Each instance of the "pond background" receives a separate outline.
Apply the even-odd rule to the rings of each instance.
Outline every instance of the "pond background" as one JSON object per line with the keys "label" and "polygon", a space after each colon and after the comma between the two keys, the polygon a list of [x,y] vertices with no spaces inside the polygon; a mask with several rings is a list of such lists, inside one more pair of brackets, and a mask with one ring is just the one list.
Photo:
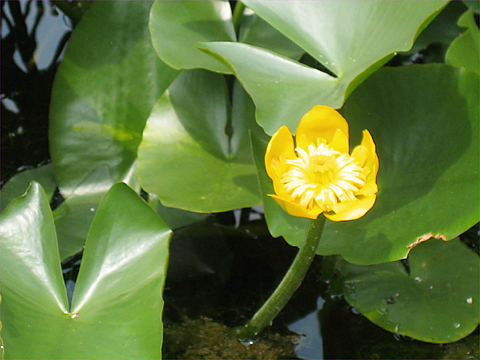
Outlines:
{"label": "pond background", "polygon": [[[164,296],[165,304],[164,317],[165,325],[164,356],[181,358],[186,355],[171,344],[178,339],[178,333],[168,331],[187,322],[190,328],[217,322],[231,328],[245,323],[269,295],[283,275],[297,251],[281,240],[271,238],[260,209],[243,209],[209,216],[203,221],[183,228],[174,234],[171,245],[171,254]],[[48,110],[53,79],[69,36],[74,27],[71,21],[49,1],[2,1],[1,116],[1,185],[19,171],[49,162],[48,139]],[[478,329],[466,338],[456,343],[443,345],[425,343],[390,333],[372,324],[330,289],[327,279],[322,279],[322,258],[317,256],[302,285],[265,335],[280,333],[291,343],[293,333],[302,334],[292,348],[298,358],[333,359],[349,358],[382,359],[386,358],[451,359],[479,358],[478,341]],[[397,56],[389,63],[390,67],[416,62],[421,63],[442,61],[445,49],[440,45],[432,45],[424,51],[408,56]],[[64,274],[68,289],[72,291],[81,261],[81,253],[63,261]],[[460,238],[479,253],[478,224]],[[204,351],[206,358],[214,356],[212,352]],[[212,347],[218,339],[209,332],[212,337]],[[202,351],[190,354],[198,359]],[[201,319],[199,323],[190,323],[191,319]]]}

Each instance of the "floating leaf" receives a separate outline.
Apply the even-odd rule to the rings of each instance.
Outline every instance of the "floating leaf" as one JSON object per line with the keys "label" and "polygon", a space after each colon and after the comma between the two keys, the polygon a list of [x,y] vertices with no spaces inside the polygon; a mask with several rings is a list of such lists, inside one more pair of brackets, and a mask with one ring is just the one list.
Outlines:
{"label": "floating leaf", "polygon": [[64,197],[68,198],[80,185],[91,186],[85,180],[87,176],[102,166],[108,167],[104,181],[108,184],[107,189],[118,181],[125,181],[136,188],[135,179],[132,174],[137,148],[142,138],[142,132],[151,109],[160,96],[179,73],[160,61],[152,46],[148,26],[148,16],[152,3],[147,1],[137,2],[125,1],[103,2],[93,3],[76,27],[57,73],[53,87],[50,114],[51,118],[49,132],[52,158],[59,187]]}
{"label": "floating leaf", "polygon": [[162,294],[164,281],[170,231],[158,216],[134,191],[124,184],[117,184],[106,194],[99,208],[89,233],[72,303],[72,309],[68,307],[66,291],[62,275],[53,219],[45,193],[37,183],[33,183],[26,195],[16,200],[6,209],[1,218],[2,306],[2,337],[4,341],[6,358],[84,359],[88,358],[116,359],[161,358],[162,324],[161,317],[163,306]]}
{"label": "floating leaf", "polygon": [[453,41],[446,54],[445,62],[460,67],[464,67],[477,73],[477,75],[480,71],[480,32],[474,18],[474,14],[472,8],[463,14],[458,21],[458,25],[467,29],[465,32]]}
{"label": "floating leaf", "polygon": [[[373,75],[355,91],[347,101],[342,111],[350,126],[351,147],[360,143],[362,130],[368,128],[375,142],[380,163],[377,181],[379,188],[376,204],[365,216],[357,220],[337,223],[327,222],[317,253],[323,255],[340,254],[348,261],[359,264],[373,264],[405,258],[417,241],[431,237],[453,239],[479,221],[479,168],[471,165],[479,163],[478,122],[479,102],[478,75],[467,70],[444,65],[434,64],[382,69]],[[273,194],[272,184],[265,173],[263,161],[266,143],[257,140],[253,142],[256,162],[264,201],[267,223],[273,236],[283,236],[290,244],[298,246],[302,243],[307,227],[305,220],[292,217],[285,213],[267,194]]]}
{"label": "floating leaf", "polygon": [[231,69],[227,66],[196,48],[196,43],[206,41],[235,41],[235,32],[232,21],[232,13],[228,1],[162,1],[156,1],[151,9],[150,20],[150,28],[153,45],[159,56],[164,62],[177,69],[185,69],[202,68],[221,73],[231,73]]}
{"label": "floating leaf", "polygon": [[390,1],[353,2],[347,1],[267,1],[245,0],[247,6],[311,55],[334,75],[305,66],[261,48],[238,43],[226,42],[205,42],[197,45],[230,66],[257,106],[257,122],[271,135],[282,125],[286,125],[293,131],[303,115],[315,105],[328,105],[335,108],[341,107],[347,95],[367,77],[392,57],[396,51],[404,51],[410,49],[416,37],[436,15],[446,3],[445,1],[431,1],[425,2],[404,1],[400,2]]}
{"label": "floating leaf", "polygon": [[146,191],[156,194],[164,205],[197,212],[217,212],[258,205],[260,200],[255,168],[251,155],[248,134],[248,130],[256,127],[254,120],[254,106],[249,97],[237,82],[234,87],[231,109],[228,103],[225,81],[221,75],[203,70],[192,70],[183,72],[156,104],[146,126],[138,153],[137,173],[142,186]]}
{"label": "floating leaf", "polygon": [[409,274],[401,262],[393,262],[369,266],[357,266],[344,262],[343,291],[346,300],[371,321],[389,331],[409,336],[419,340],[437,343],[454,342],[468,335],[479,325],[479,257],[457,239],[451,241],[431,240],[421,244],[413,249],[408,258]]}

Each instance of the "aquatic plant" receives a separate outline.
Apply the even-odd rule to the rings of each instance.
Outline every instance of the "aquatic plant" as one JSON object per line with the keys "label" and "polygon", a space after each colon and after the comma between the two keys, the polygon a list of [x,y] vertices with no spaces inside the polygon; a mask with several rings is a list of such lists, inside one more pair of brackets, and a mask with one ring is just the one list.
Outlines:
{"label": "aquatic plant", "polygon": [[[300,284],[315,255],[324,256],[327,280],[365,317],[386,330],[431,343],[455,342],[475,330],[479,320],[478,256],[456,238],[479,221],[478,127],[479,101],[478,11],[460,2],[453,6],[446,1],[271,1],[245,0],[234,5],[224,1],[159,1],[151,2],[93,2],[83,14],[66,1],[58,5],[77,22],[55,77],[50,107],[49,139],[52,164],[16,175],[2,189],[1,249],[2,275],[2,338],[7,358],[161,358],[163,292],[170,234],[211,214],[262,205],[270,235],[299,248],[296,259],[270,299],[237,334],[245,341],[252,341],[272,321]],[[79,276],[70,299],[63,283],[60,261],[84,250]],[[439,63],[408,64],[433,42],[445,44],[445,59]],[[51,212],[49,205],[57,187],[64,201]],[[442,32],[446,23],[453,32]]]}

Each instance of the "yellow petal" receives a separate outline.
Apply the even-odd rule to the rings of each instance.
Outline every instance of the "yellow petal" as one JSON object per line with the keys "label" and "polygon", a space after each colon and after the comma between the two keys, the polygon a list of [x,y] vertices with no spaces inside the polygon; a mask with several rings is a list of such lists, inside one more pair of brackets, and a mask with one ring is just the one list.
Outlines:
{"label": "yellow petal", "polygon": [[356,194],[358,195],[365,196],[369,196],[377,193],[378,191],[378,187],[376,183],[372,182],[365,184],[365,186],[359,190]]}
{"label": "yellow petal", "polygon": [[294,147],[294,143],[292,135],[287,126],[282,126],[272,137],[269,142],[266,152],[265,157],[265,166],[269,177],[273,179],[277,173],[274,166],[279,167],[285,166],[282,160],[287,159],[292,159],[296,158]]}
{"label": "yellow petal", "polygon": [[304,133],[306,137],[310,142],[317,143],[317,138],[324,138],[329,143],[332,141],[338,128],[346,135],[348,141],[348,124],[341,114],[332,108],[327,106],[319,105],[320,106],[315,106],[306,114],[302,118],[299,124],[296,132],[297,146],[305,149],[307,144],[303,144],[302,136]]}
{"label": "yellow petal", "polygon": [[316,219],[322,211],[318,208],[308,210],[304,207],[300,205],[283,198],[281,198],[275,195],[267,195],[275,199],[278,204],[289,214],[293,216],[299,217],[303,217],[312,219]]}
{"label": "yellow petal", "polygon": [[343,134],[343,130],[337,129],[332,140],[329,145],[333,149],[342,153],[349,153],[349,146],[348,135],[344,133]]}
{"label": "yellow petal", "polygon": [[361,217],[372,208],[374,204],[376,199],[376,195],[372,195],[364,198],[360,199],[350,202],[345,202],[337,204],[333,207],[335,213],[325,213],[325,216],[329,219],[333,221],[344,221],[353,220],[357,219]]}
{"label": "yellow petal", "polygon": [[272,180],[275,194],[280,198],[284,199],[287,201],[291,201],[291,196],[287,193],[281,180],[281,176],[280,175],[278,176],[276,175],[272,177]]}
{"label": "yellow petal", "polygon": [[367,155],[364,166],[370,168],[370,173],[367,178],[367,182],[376,182],[376,177],[378,172],[379,164],[378,155],[377,157],[375,144],[368,130],[363,130],[363,137],[361,145],[365,147],[367,151]]}
{"label": "yellow petal", "polygon": [[[283,125],[272,137],[268,145],[265,157],[265,164],[268,175],[272,179],[275,195],[269,195],[289,214],[293,216],[315,219],[322,213],[325,206],[316,203],[311,207],[312,196],[316,196],[312,190],[302,195],[303,206],[298,200],[292,200],[292,192],[298,197],[298,191],[307,191],[299,187],[305,181],[307,186],[312,181],[313,177],[306,176],[300,180],[299,184],[294,184],[295,189],[289,188],[287,193],[283,179],[292,166],[299,166],[306,171],[318,171],[307,167],[308,159],[304,160],[305,166],[301,166],[301,160],[287,164],[287,160],[297,159],[293,137],[288,128]],[[297,129],[296,143],[297,152],[302,159],[312,154],[313,149],[320,149],[320,144],[325,143],[331,149],[348,156],[349,151],[348,134],[348,123],[338,112],[328,106],[314,106],[301,120]],[[361,145],[355,148],[351,155],[355,160],[356,171],[361,172],[358,166],[363,168],[367,177],[365,185],[353,193],[341,197],[341,202],[330,200],[332,211],[324,215],[332,221],[344,221],[358,219],[371,209],[375,202],[378,189],[376,178],[378,170],[378,159],[375,149],[375,144],[369,132],[365,129]],[[330,188],[346,185],[343,180],[338,184],[329,184]],[[348,192],[353,189],[342,189]],[[347,199],[356,199],[351,202]],[[358,182],[363,183],[364,179]]]}
{"label": "yellow petal", "polygon": [[362,145],[357,145],[359,146],[355,147],[353,151],[351,156],[358,162],[361,167],[363,167],[368,157],[368,151],[366,147]]}

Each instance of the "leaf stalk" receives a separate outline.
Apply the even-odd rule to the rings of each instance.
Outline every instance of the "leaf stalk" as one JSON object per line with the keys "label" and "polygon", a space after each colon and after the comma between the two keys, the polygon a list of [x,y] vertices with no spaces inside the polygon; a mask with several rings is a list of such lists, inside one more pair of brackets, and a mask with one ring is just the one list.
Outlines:
{"label": "leaf stalk", "polygon": [[235,329],[235,335],[240,341],[248,343],[253,342],[261,331],[270,324],[287,303],[299,287],[305,276],[313,260],[314,256],[322,235],[325,222],[325,217],[321,216],[316,220],[312,221],[302,246],[297,253],[289,269],[282,280],[269,298],[247,323],[245,326]]}

